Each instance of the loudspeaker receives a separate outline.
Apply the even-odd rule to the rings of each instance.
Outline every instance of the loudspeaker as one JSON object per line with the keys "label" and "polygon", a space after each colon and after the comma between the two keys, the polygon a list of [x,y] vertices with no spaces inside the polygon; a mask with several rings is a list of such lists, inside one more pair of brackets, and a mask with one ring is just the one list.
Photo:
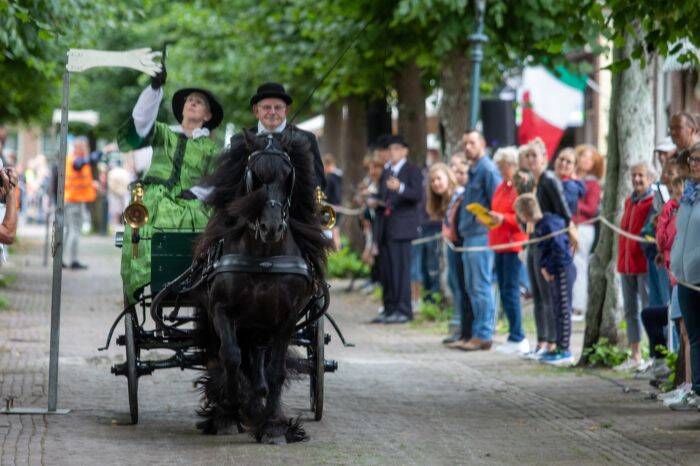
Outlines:
{"label": "loudspeaker", "polygon": [[489,147],[494,151],[501,147],[516,145],[517,137],[517,130],[515,122],[514,100],[485,99],[481,103],[481,112],[483,128],[483,133]]}
{"label": "loudspeaker", "polygon": [[387,103],[386,97],[370,100],[367,104],[366,118],[367,124],[367,144],[371,147],[375,145],[380,137],[392,133],[392,125],[391,110]]}

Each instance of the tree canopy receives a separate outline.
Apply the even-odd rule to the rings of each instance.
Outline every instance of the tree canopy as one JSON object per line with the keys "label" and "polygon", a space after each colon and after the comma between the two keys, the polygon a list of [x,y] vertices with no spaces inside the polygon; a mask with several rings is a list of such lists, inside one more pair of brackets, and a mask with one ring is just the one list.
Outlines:
{"label": "tree canopy", "polygon": [[[421,69],[423,85],[428,91],[440,85],[441,69],[455,54],[469,54],[468,36],[474,29],[474,0],[297,0],[273,1],[237,0],[233,2],[148,0],[139,2],[0,0],[0,100],[0,121],[48,121],[49,110],[59,105],[59,82],[67,48],[126,49],[148,46],[157,49],[168,43],[166,95],[185,85],[200,85],[211,89],[223,102],[227,120],[239,126],[252,123],[247,101],[257,85],[270,79],[286,84],[300,106],[322,77],[326,76],[301,117],[320,111],[329,103],[350,96],[375,97],[392,96],[394,79],[408,60],[415,60]],[[487,92],[503,84],[504,77],[526,64],[542,62],[569,65],[568,54],[575,51],[597,53],[604,49],[603,37],[615,46],[624,41],[636,21],[640,26],[632,36],[636,39],[635,58],[644,58],[648,52],[671,53],[673,44],[685,37],[700,44],[700,34],[694,26],[700,18],[700,1],[640,2],[632,0],[488,0],[484,27],[489,40],[485,45],[482,88]],[[98,110],[102,117],[97,133],[107,136],[126,116],[148,79],[133,70],[93,70],[73,80],[71,108]],[[614,65],[618,70],[630,64],[625,61]],[[325,75],[342,54],[332,73]],[[170,112],[164,107],[162,116],[167,118]]]}

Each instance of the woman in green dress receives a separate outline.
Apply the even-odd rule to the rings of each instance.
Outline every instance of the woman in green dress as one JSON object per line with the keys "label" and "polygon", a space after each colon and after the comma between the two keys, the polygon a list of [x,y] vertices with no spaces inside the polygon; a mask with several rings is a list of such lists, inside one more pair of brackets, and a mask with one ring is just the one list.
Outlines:
{"label": "woman in green dress", "polygon": [[148,223],[138,232],[143,239],[137,243],[138,251],[135,258],[131,248],[132,229],[126,224],[124,233],[125,245],[122,249],[121,273],[125,295],[130,305],[135,303],[141,290],[150,282],[151,238],[154,231],[171,229],[186,230],[202,230],[209,220],[209,213],[202,203],[207,191],[197,186],[197,182],[213,170],[219,151],[209,136],[211,131],[219,125],[223,118],[223,110],[212,93],[204,89],[192,88],[181,89],[174,94],[172,101],[173,112],[180,125],[173,127],[155,120],[163,94],[163,86],[166,74],[164,70],[152,79],[151,85],[142,92],[133,110],[131,118],[120,128],[117,140],[121,151],[128,151],[151,146],[153,151],[151,161],[141,181],[144,188],[143,203],[149,211]]}

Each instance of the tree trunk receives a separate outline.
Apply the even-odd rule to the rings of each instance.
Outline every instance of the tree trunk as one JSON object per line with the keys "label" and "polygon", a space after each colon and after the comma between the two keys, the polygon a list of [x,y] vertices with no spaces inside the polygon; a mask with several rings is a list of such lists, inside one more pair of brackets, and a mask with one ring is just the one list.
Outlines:
{"label": "tree trunk", "polygon": [[444,129],[444,148],[447,159],[461,148],[461,139],[464,132],[468,127],[469,121],[469,59],[465,50],[458,49],[450,53],[442,63],[440,85],[443,92],[439,109],[439,117]]}
{"label": "tree trunk", "polygon": [[404,137],[409,147],[409,159],[421,166],[424,164],[427,149],[426,136],[427,138],[426,127],[425,105],[426,93],[421,81],[421,70],[413,59],[405,65],[396,79],[396,89],[398,97],[398,130],[400,135]]}
{"label": "tree trunk", "polygon": [[[608,141],[607,167],[605,179],[602,214],[606,218],[619,225],[625,200],[632,191],[630,173],[631,166],[637,163],[651,160],[654,131],[652,80],[652,67],[642,69],[638,61],[633,61],[629,68],[612,76],[612,84]],[[584,341],[584,348],[589,348],[601,338],[606,338],[613,344],[619,343],[618,323],[622,316],[620,286],[620,280],[616,273],[618,241],[610,229],[601,224],[600,238],[589,267],[588,305]],[[615,61],[630,58],[633,41],[630,37],[625,48],[614,50]]]}
{"label": "tree trunk", "polygon": [[[364,96],[352,96],[343,100],[347,110],[346,117],[343,123],[342,154],[343,154],[341,167],[344,173],[343,178],[343,197],[347,206],[355,195],[355,190],[364,176],[363,159],[366,153],[367,130],[365,100]],[[342,229],[349,237],[351,248],[356,251],[362,251],[364,244],[364,240],[357,216],[352,217],[346,216],[343,220]]]}
{"label": "tree trunk", "polygon": [[333,102],[326,107],[324,111],[324,125],[323,138],[321,146],[321,150],[323,154],[330,153],[336,158],[338,165],[341,165],[341,136],[343,119],[342,110],[342,105],[338,102]]}

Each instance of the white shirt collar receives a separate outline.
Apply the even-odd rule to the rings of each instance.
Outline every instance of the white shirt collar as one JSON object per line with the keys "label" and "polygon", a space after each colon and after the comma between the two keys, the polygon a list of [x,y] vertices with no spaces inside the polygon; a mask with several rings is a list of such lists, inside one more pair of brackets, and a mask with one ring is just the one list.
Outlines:
{"label": "white shirt collar", "polygon": [[395,165],[391,165],[391,163],[389,169],[390,167],[395,177],[399,172],[406,162],[406,158],[405,158],[401,160]]}
{"label": "white shirt collar", "polygon": [[[202,137],[208,137],[210,134],[209,128],[204,127],[193,130],[192,135],[192,139],[196,139]],[[181,125],[170,126],[172,130],[177,133],[184,134],[184,131]]]}
{"label": "white shirt collar", "polygon": [[[272,133],[281,133],[286,127],[287,123],[286,118],[281,124],[272,131]],[[259,121],[258,122],[258,134],[269,133],[271,132],[265,128],[263,124]]]}

